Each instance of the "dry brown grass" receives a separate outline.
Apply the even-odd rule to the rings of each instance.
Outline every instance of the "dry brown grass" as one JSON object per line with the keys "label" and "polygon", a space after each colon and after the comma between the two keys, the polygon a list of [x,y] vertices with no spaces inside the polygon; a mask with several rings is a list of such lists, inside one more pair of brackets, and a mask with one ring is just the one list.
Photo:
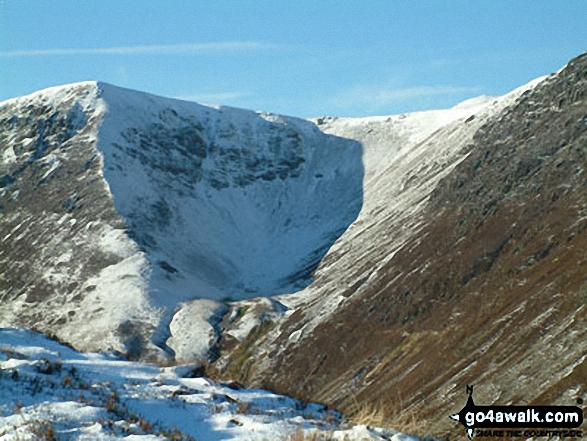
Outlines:
{"label": "dry brown grass", "polygon": [[381,402],[377,404],[369,403],[361,405],[355,402],[354,409],[350,416],[351,423],[380,427],[389,427],[389,419]]}
{"label": "dry brown grass", "polygon": [[353,424],[389,428],[397,430],[403,433],[421,436],[431,435],[428,429],[428,422],[417,419],[417,413],[415,409],[405,409],[401,399],[397,400],[381,400],[377,402],[359,403],[355,400],[354,409],[349,418]]}
{"label": "dry brown grass", "polygon": [[[414,410],[403,410],[401,400],[394,402],[381,400],[377,404],[369,403],[365,403],[359,404],[356,400],[354,405],[355,411],[349,415],[349,422],[354,425],[362,425],[394,429],[406,434],[415,435],[421,437],[425,437],[430,435],[429,424],[416,418],[417,412]],[[296,431],[284,437],[282,441],[331,441],[333,438],[331,432],[311,431],[304,432],[303,428],[298,428]]]}
{"label": "dry brown grass", "polygon": [[332,436],[327,432],[321,432],[315,431],[304,433],[304,430],[302,428],[298,428],[296,431],[284,437],[282,441],[332,441]]}

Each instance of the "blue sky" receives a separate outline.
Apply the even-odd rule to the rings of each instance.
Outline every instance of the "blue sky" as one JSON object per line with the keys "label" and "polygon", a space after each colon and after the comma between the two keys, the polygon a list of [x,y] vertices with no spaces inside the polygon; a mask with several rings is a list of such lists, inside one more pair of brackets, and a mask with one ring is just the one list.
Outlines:
{"label": "blue sky", "polygon": [[446,0],[298,1],[241,0],[143,1],[83,0],[0,0],[0,100],[29,93],[48,86],[94,79],[165,96],[244,107],[306,117],[326,115],[356,116],[398,113],[451,106],[463,100],[481,94],[500,95],[539,76],[558,70],[571,58],[587,50],[587,0]]}

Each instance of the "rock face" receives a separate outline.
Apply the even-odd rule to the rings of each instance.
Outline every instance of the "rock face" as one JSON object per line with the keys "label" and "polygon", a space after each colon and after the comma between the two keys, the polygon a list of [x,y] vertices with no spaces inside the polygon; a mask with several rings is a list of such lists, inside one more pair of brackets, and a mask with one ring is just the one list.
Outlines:
{"label": "rock face", "polygon": [[334,241],[356,217],[362,205],[362,152],[360,143],[324,134],[308,121],[237,109],[204,107],[197,104],[161,98],[96,82],[54,88],[0,104],[0,148],[1,216],[0,293],[3,322],[23,324],[56,336],[82,349],[103,350],[110,347],[137,355],[153,342],[167,350],[168,325],[181,303],[194,298],[238,299],[292,292],[310,283],[313,270]]}
{"label": "rock face", "polygon": [[[240,345],[247,348],[248,359],[233,349],[220,363],[221,370],[240,373],[241,381],[270,388],[306,399],[310,397],[352,412],[357,402],[381,407],[391,422],[408,413],[419,422],[420,432],[446,437],[460,433],[461,428],[446,417],[464,406],[466,384],[475,384],[476,403],[571,404],[586,394],[587,374],[587,251],[587,192],[585,174],[587,163],[587,56],[580,56],[558,73],[528,86],[441,127],[423,139],[390,138],[405,145],[388,144],[389,134],[380,126],[400,121],[323,120],[324,131],[358,138],[365,148],[365,204],[358,218],[330,250],[316,271],[315,282],[289,304],[295,311]],[[386,155],[385,167],[368,160]]]}

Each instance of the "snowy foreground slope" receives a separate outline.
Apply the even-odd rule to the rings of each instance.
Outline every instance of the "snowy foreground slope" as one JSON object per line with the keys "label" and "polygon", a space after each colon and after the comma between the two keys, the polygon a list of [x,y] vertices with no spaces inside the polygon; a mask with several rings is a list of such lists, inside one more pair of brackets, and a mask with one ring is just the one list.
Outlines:
{"label": "snowy foreground slope", "polygon": [[417,439],[394,431],[350,425],[341,420],[341,415],[320,405],[301,402],[265,391],[243,389],[237,384],[219,383],[197,376],[197,366],[191,365],[163,368],[149,364],[125,361],[108,354],[79,353],[31,331],[15,328],[2,328],[0,334],[0,440],[27,440],[46,439],[69,440],[102,440],[119,439],[152,441],[168,439],[206,441],[237,440],[286,440],[303,435],[335,440],[381,440],[408,441]]}

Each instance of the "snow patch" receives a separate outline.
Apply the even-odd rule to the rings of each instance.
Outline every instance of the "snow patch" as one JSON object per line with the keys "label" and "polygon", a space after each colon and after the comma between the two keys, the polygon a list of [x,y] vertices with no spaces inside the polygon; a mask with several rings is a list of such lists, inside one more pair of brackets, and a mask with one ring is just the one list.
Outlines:
{"label": "snow patch", "polygon": [[180,309],[174,316],[169,326],[172,337],[167,340],[167,345],[175,351],[175,358],[179,363],[194,362],[202,362],[208,359],[209,351],[218,339],[217,328],[213,325],[218,323],[227,309],[226,305],[212,300],[205,299],[190,301]]}

